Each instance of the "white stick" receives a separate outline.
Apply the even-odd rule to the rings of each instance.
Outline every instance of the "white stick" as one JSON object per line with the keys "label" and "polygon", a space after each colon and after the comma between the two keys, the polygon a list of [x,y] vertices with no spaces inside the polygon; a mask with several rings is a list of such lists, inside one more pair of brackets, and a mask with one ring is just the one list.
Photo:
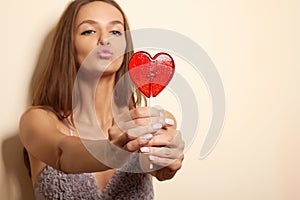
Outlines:
{"label": "white stick", "polygon": [[[152,80],[150,81],[149,90],[150,94],[149,101],[149,105],[147,106],[151,107],[153,101],[152,90]],[[151,171],[154,167],[152,163],[151,162],[149,168]]]}

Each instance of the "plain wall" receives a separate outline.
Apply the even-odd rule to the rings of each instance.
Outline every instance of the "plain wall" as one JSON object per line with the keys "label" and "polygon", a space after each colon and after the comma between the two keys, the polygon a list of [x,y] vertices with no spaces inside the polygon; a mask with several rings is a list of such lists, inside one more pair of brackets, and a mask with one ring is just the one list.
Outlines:
{"label": "plain wall", "polygon": [[[205,160],[198,160],[199,152],[209,125],[211,113],[209,95],[199,93],[199,97],[204,99],[198,103],[204,108],[201,113],[202,124],[196,139],[185,155],[184,165],[173,180],[162,182],[154,181],[156,199],[253,200],[293,200],[300,199],[300,153],[299,149],[300,139],[300,122],[299,118],[300,108],[299,80],[300,68],[299,15],[300,3],[296,0],[209,0],[187,0],[183,1],[161,0],[148,1],[142,0],[118,0],[128,16],[132,29],[152,27],[170,29],[186,35],[199,44],[208,54],[216,65],[224,84],[226,99],[226,118],[222,136],[213,152]],[[32,192],[30,182],[22,160],[22,147],[18,137],[18,119],[29,104],[31,81],[37,68],[43,61],[48,48],[49,36],[54,25],[68,2],[64,0],[41,1],[35,0],[27,1],[4,1],[0,8],[1,44],[0,48],[1,62],[1,80],[0,150],[0,189],[1,199],[32,199]],[[204,84],[193,89],[205,89]]]}

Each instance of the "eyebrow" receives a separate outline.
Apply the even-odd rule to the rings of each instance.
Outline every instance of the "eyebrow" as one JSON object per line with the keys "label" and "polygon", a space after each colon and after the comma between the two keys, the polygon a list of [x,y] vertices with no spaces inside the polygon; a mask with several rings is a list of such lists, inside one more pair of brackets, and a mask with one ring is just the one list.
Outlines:
{"label": "eyebrow", "polygon": [[[77,27],[78,28],[83,24],[87,23],[90,24],[98,24],[98,22],[94,20],[85,20],[81,22]],[[120,24],[121,25],[124,27],[124,25],[121,21],[117,20],[112,20],[114,21],[110,21],[109,24],[112,25]]]}

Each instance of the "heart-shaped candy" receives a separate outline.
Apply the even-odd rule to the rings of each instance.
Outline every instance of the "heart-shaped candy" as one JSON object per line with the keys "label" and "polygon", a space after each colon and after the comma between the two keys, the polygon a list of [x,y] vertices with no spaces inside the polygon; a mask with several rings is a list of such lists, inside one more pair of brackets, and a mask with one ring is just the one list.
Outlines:
{"label": "heart-shaped candy", "polygon": [[175,70],[175,66],[173,58],[169,54],[161,52],[157,54],[152,58],[150,54],[144,51],[137,52],[131,57],[128,68],[130,76],[133,82],[143,94],[149,98],[151,96],[155,97],[168,85],[172,78],[174,74]]}

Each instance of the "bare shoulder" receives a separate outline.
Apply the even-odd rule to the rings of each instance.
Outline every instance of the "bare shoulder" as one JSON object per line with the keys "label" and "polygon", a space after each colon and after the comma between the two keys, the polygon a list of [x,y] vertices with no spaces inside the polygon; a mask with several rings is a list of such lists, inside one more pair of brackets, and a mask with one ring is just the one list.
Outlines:
{"label": "bare shoulder", "polygon": [[36,161],[36,165],[40,161],[49,165],[57,167],[57,162],[59,158],[60,147],[59,146],[60,142],[64,140],[67,136],[62,132],[58,128],[58,124],[61,123],[54,113],[52,111],[38,107],[31,107],[24,112],[20,119],[19,126],[19,136],[22,143],[31,157],[34,157]]}
{"label": "bare shoulder", "polygon": [[40,107],[34,106],[32,106],[28,108],[22,115],[21,120],[24,118],[29,117],[33,117],[35,115],[42,114],[46,114],[47,112],[46,110]]}
{"label": "bare shoulder", "polygon": [[33,124],[39,124],[44,122],[49,122],[49,121],[54,123],[56,120],[56,118],[58,122],[58,120],[54,113],[41,107],[30,107],[23,113],[20,119],[20,125],[19,123],[20,128],[20,130],[23,126]]}
{"label": "bare shoulder", "polygon": [[24,145],[26,146],[29,142],[30,141],[35,138],[40,140],[47,137],[45,137],[47,133],[59,133],[58,129],[57,128],[58,124],[60,123],[59,120],[53,112],[47,110],[40,107],[31,107],[25,111],[21,117],[19,123],[19,132],[20,138]]}

